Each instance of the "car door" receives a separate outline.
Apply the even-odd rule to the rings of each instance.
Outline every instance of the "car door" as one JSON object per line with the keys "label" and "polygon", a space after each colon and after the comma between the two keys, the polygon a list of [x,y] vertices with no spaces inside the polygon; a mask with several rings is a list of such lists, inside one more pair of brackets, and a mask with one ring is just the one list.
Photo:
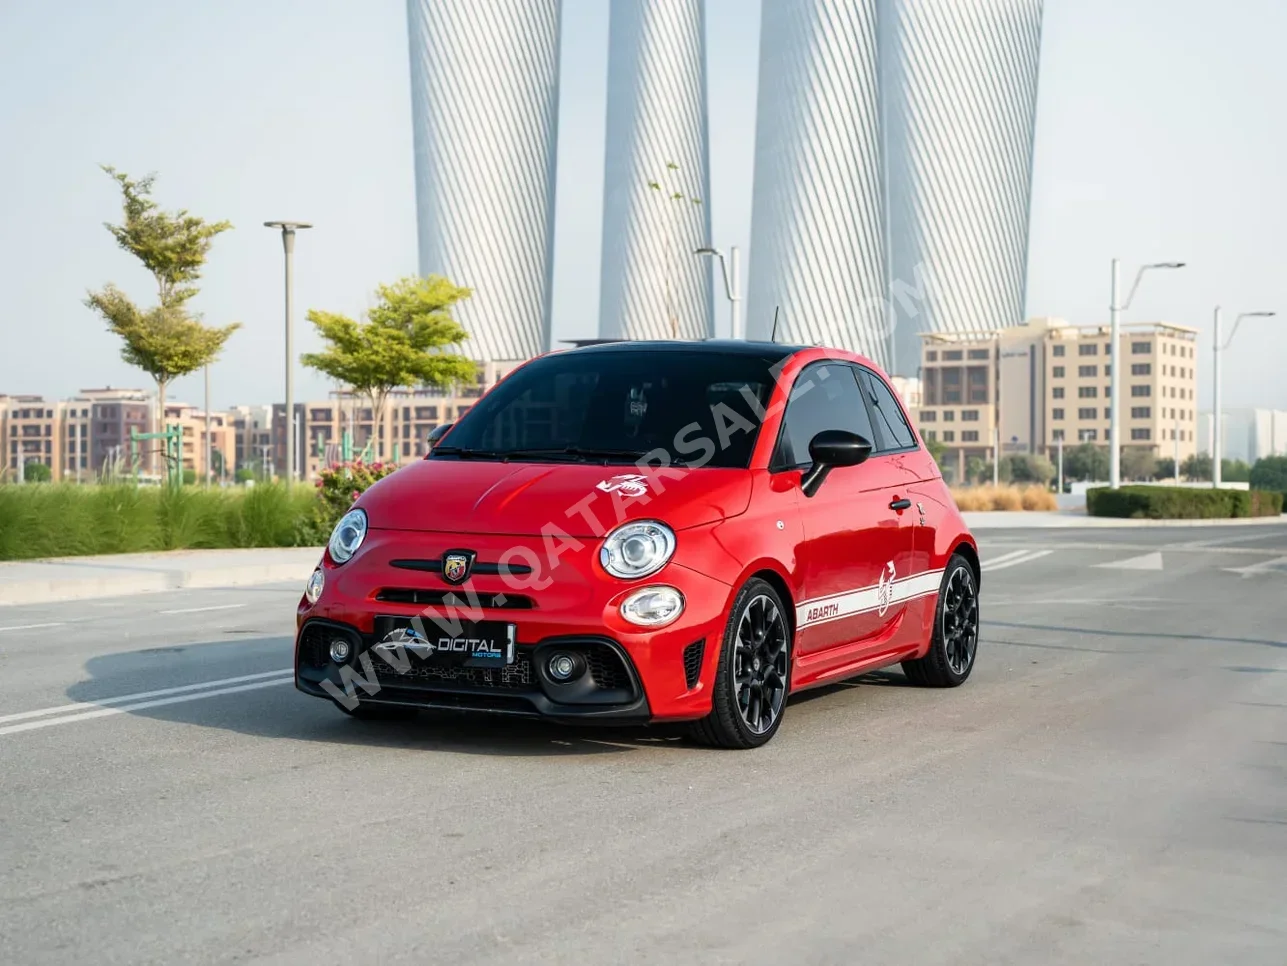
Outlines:
{"label": "car door", "polygon": [[[893,592],[900,567],[906,567],[912,548],[912,532],[898,512],[890,507],[888,468],[876,454],[858,466],[834,468],[812,497],[800,495],[798,503],[802,535],[796,558],[805,597],[797,606],[797,654],[803,664],[831,649],[870,640],[875,646],[902,612]],[[776,470],[795,472],[809,467],[808,444],[818,432],[838,429],[855,433],[876,444],[876,432],[853,365],[838,361],[826,361],[807,366],[796,379],[785,412],[774,463]]]}

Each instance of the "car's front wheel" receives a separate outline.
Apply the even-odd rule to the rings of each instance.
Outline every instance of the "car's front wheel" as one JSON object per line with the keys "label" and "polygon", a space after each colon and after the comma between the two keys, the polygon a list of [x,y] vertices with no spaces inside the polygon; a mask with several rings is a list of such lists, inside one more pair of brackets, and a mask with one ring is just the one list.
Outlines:
{"label": "car's front wheel", "polygon": [[694,724],[692,734],[700,743],[727,748],[746,749],[762,746],[771,739],[780,725],[789,689],[791,649],[790,624],[786,610],[776,590],[764,580],[754,577],[738,592],[723,639],[715,681],[710,715]]}
{"label": "car's front wheel", "polygon": [[902,662],[903,671],[914,684],[932,687],[955,687],[963,683],[970,675],[977,652],[979,629],[978,583],[970,564],[961,554],[953,554],[944,573],[937,604],[930,649],[924,658]]}

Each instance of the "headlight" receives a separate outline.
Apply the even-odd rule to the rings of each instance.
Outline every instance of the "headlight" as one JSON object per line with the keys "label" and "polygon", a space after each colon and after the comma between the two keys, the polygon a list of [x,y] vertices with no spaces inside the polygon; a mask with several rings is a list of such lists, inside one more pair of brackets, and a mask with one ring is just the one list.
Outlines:
{"label": "headlight", "polygon": [[609,574],[624,579],[636,579],[648,576],[659,571],[669,560],[675,551],[675,534],[669,527],[657,521],[640,521],[622,525],[606,537],[600,555],[602,565]]}
{"label": "headlight", "polygon": [[342,564],[350,559],[361,546],[367,531],[367,517],[362,509],[353,509],[344,515],[333,530],[328,545],[330,555],[335,564]]}
{"label": "headlight", "polygon": [[325,579],[323,570],[319,567],[310,576],[306,584],[305,593],[305,597],[310,605],[315,604],[323,593]]}
{"label": "headlight", "polygon": [[684,598],[677,589],[667,586],[652,586],[635,591],[621,603],[620,612],[623,618],[633,624],[650,627],[658,627],[671,623],[682,614],[684,607]]}

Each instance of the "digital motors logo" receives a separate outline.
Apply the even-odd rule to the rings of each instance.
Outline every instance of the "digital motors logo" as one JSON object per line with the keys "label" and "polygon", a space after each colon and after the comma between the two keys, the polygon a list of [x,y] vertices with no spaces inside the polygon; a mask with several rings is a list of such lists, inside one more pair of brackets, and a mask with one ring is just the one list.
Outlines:
{"label": "digital motors logo", "polygon": [[627,497],[642,497],[648,493],[647,477],[639,474],[621,474],[599,482],[596,486],[598,490],[609,493],[618,492]]}
{"label": "digital motors logo", "polygon": [[878,615],[882,617],[886,614],[892,602],[893,596],[893,586],[896,574],[894,561],[888,561],[880,577],[877,590]]}

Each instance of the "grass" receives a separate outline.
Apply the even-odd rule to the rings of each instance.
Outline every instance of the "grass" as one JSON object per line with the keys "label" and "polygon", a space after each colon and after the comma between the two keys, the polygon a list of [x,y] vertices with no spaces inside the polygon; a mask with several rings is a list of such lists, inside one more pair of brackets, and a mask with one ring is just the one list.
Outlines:
{"label": "grass", "polygon": [[0,486],[0,560],[187,549],[262,547],[314,545],[325,538],[314,531],[314,488],[262,485],[244,489],[142,488],[129,484],[94,485],[42,484]]}
{"label": "grass", "polygon": [[1052,511],[1057,509],[1057,502],[1054,493],[1042,486],[1034,485],[1010,485],[998,486],[986,485],[963,488],[953,488],[951,492],[960,511]]}

